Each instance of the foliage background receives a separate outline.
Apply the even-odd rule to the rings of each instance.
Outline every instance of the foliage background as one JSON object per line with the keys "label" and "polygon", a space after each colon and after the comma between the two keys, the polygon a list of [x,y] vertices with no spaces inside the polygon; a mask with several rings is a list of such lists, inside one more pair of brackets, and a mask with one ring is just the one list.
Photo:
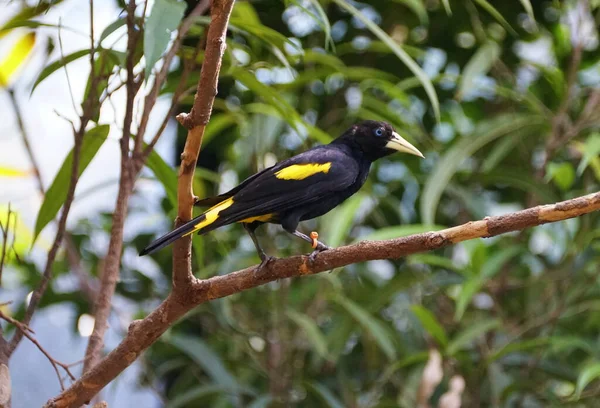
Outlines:
{"label": "foliage background", "polygon": [[[215,107],[203,144],[194,192],[201,197],[225,191],[254,172],[317,143],[325,143],[357,120],[377,118],[390,122],[425,153],[426,160],[398,155],[375,164],[367,184],[359,193],[325,217],[303,224],[304,231],[318,230],[325,243],[335,246],[360,240],[396,237],[599,191],[600,173],[598,1],[449,1],[393,0],[349,3],[371,22],[370,26],[333,0],[257,1],[236,2]],[[472,241],[439,251],[411,256],[398,262],[374,261],[303,279],[281,281],[199,306],[143,355],[138,383],[157,394],[156,404],[172,407],[302,406],[357,407],[416,406],[429,349],[437,349],[443,355],[443,379],[429,401],[435,407],[453,375],[464,377],[463,406],[593,406],[600,394],[599,315],[597,270],[599,265],[598,214],[585,217],[487,240]],[[167,249],[148,259],[136,259],[135,252],[169,229],[174,215],[175,172],[167,163],[176,164],[186,136],[182,128],[170,125],[158,155],[152,156],[130,207],[123,263],[112,324],[117,338],[132,317],[142,317],[168,295],[172,257]],[[194,239],[196,276],[202,277],[227,273],[259,261],[250,240],[237,224]],[[87,276],[92,282],[105,251],[111,211],[91,205],[69,227]],[[17,236],[20,262],[13,256],[4,277],[3,301],[20,299],[39,282],[39,246],[28,253],[34,223],[31,219]],[[85,333],[81,317],[92,311],[65,260],[57,263],[54,280],[43,306],[69,305],[69,325],[75,338]],[[36,32],[36,72],[61,57],[56,45],[56,28],[31,25],[13,30]],[[282,256],[309,251],[306,246],[270,225],[258,233],[268,252]],[[96,167],[99,183],[87,191],[78,190],[78,199],[111,202],[111,180]],[[24,105],[37,75],[18,77],[3,87],[18,92]],[[119,93],[114,94],[117,107],[104,106],[97,122],[118,130]],[[190,32],[182,52],[189,53],[205,33],[207,18],[201,17]],[[118,69],[121,26],[103,42]],[[181,66],[175,64],[161,96],[167,101],[181,79]],[[418,79],[399,57],[404,52],[417,62],[425,76]],[[105,6],[116,21],[120,4],[106,1],[94,5],[100,14]],[[439,122],[434,103],[421,84],[431,80],[439,101]],[[55,17],[69,9],[67,0],[48,6]],[[147,13],[159,5],[176,13],[178,3],[157,0]],[[11,166],[2,166],[2,178],[32,176],[10,173]],[[36,14],[21,21],[49,21],[38,8]],[[17,317],[22,313],[23,303],[15,301],[9,311]],[[190,89],[196,87],[198,70],[186,78]],[[10,134],[4,144],[18,146],[18,136]],[[177,109],[188,112],[192,93]],[[382,27],[386,37],[377,37],[372,26]],[[65,74],[58,70],[39,85]],[[84,89],[73,97],[82,100]]]}

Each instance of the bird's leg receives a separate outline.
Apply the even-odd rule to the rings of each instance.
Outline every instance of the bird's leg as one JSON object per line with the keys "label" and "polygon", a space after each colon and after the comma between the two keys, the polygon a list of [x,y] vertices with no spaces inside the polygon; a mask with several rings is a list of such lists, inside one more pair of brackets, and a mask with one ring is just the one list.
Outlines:
{"label": "bird's leg", "polygon": [[323,251],[327,250],[331,248],[318,240],[318,232],[312,231],[310,237],[296,230],[292,234],[310,243],[314,250],[309,256],[310,262],[314,262],[317,254]]}
{"label": "bird's leg", "polygon": [[251,227],[248,223],[241,223],[250,236],[253,242],[257,252],[261,260],[261,262],[255,271],[257,272],[261,271],[269,262],[276,258],[267,255],[260,245],[256,236],[254,232],[255,228]]}

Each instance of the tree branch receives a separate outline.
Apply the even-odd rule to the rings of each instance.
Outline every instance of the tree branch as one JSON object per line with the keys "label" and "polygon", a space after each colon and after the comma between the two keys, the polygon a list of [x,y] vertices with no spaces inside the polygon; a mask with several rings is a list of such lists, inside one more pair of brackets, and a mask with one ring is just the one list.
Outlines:
{"label": "tree branch", "polygon": [[22,332],[24,336],[28,338],[46,357],[49,361],[53,367],[55,371],[57,376],[62,390],[64,390],[64,382],[62,377],[58,368],[61,367],[66,373],[72,381],[75,381],[75,377],[71,372],[68,365],[61,362],[53,358],[49,353],[33,336],[34,333],[33,330],[26,325],[6,315],[0,310],[0,318],[14,325],[18,330]]}
{"label": "tree branch", "polygon": [[87,372],[68,389],[45,405],[52,408],[77,407],[89,400],[126,368],[163,333],[188,311],[205,302],[224,297],[280,279],[310,275],[355,263],[383,259],[397,259],[417,253],[438,249],[467,240],[491,237],[540,225],[564,220],[600,210],[600,192],[549,205],[543,205],[504,215],[491,217],[435,232],[430,232],[381,241],[366,241],[325,251],[319,254],[314,263],[310,264],[308,256],[303,255],[280,259],[271,262],[257,275],[255,266],[225,275],[215,276],[206,280],[193,279],[183,298],[174,292],[155,310],[144,319],[132,322],[124,339],[116,348],[91,370]]}
{"label": "tree branch", "polygon": [[126,67],[127,75],[126,83],[127,89],[126,109],[124,120],[123,131],[120,142],[121,152],[121,169],[119,188],[116,205],[113,214],[109,246],[100,277],[100,287],[95,304],[95,321],[93,331],[89,339],[84,361],[83,373],[87,371],[99,361],[104,342],[104,336],[108,326],[108,319],[110,314],[112,297],[114,293],[119,275],[119,271],[123,241],[124,226],[129,198],[133,190],[135,175],[134,167],[129,154],[129,145],[135,98],[141,84],[135,81],[134,67],[135,49],[139,34],[135,30],[135,11],[136,5],[135,0],[130,0],[127,15],[128,38]]}
{"label": "tree branch", "polygon": [[[192,188],[194,173],[206,125],[210,117],[215,97],[217,93],[217,86],[222,59],[226,45],[226,36],[229,19],[235,0],[214,0],[211,9],[211,22],[208,30],[206,50],[193,106],[189,114],[180,114],[177,118],[182,125],[188,128],[188,133],[183,153],[182,152],[178,184],[178,213],[176,225],[180,225],[192,218],[192,212],[195,199]],[[173,250],[173,292],[182,294],[182,298],[185,298],[185,292],[194,279],[191,268],[191,237],[188,236],[175,242]]]}

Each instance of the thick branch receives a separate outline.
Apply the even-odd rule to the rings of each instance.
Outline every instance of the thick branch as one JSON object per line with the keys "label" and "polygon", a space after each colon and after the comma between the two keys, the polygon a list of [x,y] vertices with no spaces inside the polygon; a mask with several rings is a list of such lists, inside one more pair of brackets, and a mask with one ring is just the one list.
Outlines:
{"label": "thick branch", "polygon": [[[178,185],[178,214],[177,221],[178,225],[191,219],[195,198],[193,194],[192,186],[194,173],[206,125],[210,117],[217,90],[218,80],[222,59],[226,45],[226,33],[230,15],[234,4],[234,0],[214,0],[211,9],[211,22],[208,30],[205,57],[192,109],[189,115],[181,114],[177,117],[181,124],[188,128],[188,133],[184,150],[181,156],[181,164]],[[194,280],[191,269],[191,237],[186,237],[175,242],[173,253],[173,290],[177,293],[184,290]]]}
{"label": "thick branch", "polygon": [[202,303],[246,290],[279,279],[309,275],[360,262],[382,259],[397,259],[413,254],[441,248],[467,240],[490,237],[539,225],[568,219],[600,210],[600,192],[550,205],[543,205],[504,215],[491,217],[435,232],[424,233],[382,241],[367,241],[326,251],[319,254],[314,263],[310,264],[307,256],[296,256],[277,260],[268,264],[258,275],[255,266],[225,275],[216,276],[206,280],[193,280],[185,298],[172,294],[154,311],[143,320],[135,321],[131,324],[128,333],[120,344],[96,366],[60,395],[47,403],[45,407],[76,407],[89,400],[126,368],[163,333],[187,312]]}

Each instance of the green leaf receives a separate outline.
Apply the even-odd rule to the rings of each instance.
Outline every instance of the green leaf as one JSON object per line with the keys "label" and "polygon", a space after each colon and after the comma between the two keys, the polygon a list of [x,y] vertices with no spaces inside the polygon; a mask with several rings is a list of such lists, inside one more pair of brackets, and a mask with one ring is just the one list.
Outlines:
{"label": "green leaf", "polygon": [[433,224],[440,197],[451,179],[462,163],[479,149],[498,138],[527,127],[537,126],[545,123],[544,119],[536,116],[516,114],[505,114],[484,122],[477,127],[472,136],[468,136],[461,139],[439,160],[427,180],[421,196],[420,208],[421,216],[425,224]]}
{"label": "green leaf", "polygon": [[[600,133],[593,133],[586,139],[585,144],[576,144],[576,148],[582,153],[582,158],[577,168],[577,174],[581,175],[590,164],[594,165],[594,161],[598,161],[600,156]],[[600,179],[597,174],[597,179]]]}
{"label": "green leaf", "polygon": [[427,10],[425,6],[423,1],[419,0],[392,0],[397,3],[403,4],[410,9],[415,13],[419,19],[420,24],[424,25],[428,25],[429,22]]}
{"label": "green leaf", "polygon": [[206,127],[202,142],[205,145],[209,143],[213,138],[221,133],[226,129],[234,125],[238,122],[235,115],[231,114],[223,113],[225,114],[213,114],[211,117],[209,122]]}
{"label": "green leaf", "polygon": [[168,408],[176,408],[185,407],[203,397],[213,394],[217,394],[230,392],[230,390],[225,387],[218,385],[213,384],[211,385],[205,385],[194,387],[176,395],[175,398],[171,399],[166,406]]}
{"label": "green leaf", "polygon": [[40,73],[36,79],[32,88],[31,94],[39,84],[46,78],[59,69],[65,66],[71,62],[76,60],[84,56],[89,55],[91,49],[84,49],[72,53],[46,66]]}
{"label": "green leaf", "polygon": [[467,347],[477,338],[491,330],[501,327],[501,321],[497,318],[492,320],[485,320],[469,323],[469,327],[459,333],[449,344],[447,350],[447,354],[451,356]]}
{"label": "green leaf", "polygon": [[535,21],[535,18],[532,6],[530,0],[520,0],[521,4],[522,2],[523,7],[526,11],[530,18],[534,21]]}
{"label": "green leaf", "polygon": [[119,18],[119,19],[113,22],[106,27],[103,31],[98,41],[98,44],[101,45],[101,44],[107,37],[126,24],[126,18]]}
{"label": "green leaf", "polygon": [[318,405],[321,406],[326,406],[332,408],[344,408],[345,406],[328,388],[321,384],[316,382],[307,383],[309,389],[311,389],[316,396],[320,398],[325,405]]}
{"label": "green leaf", "polygon": [[145,164],[154,174],[164,187],[167,196],[174,208],[178,208],[177,191],[178,177],[176,171],[164,161],[157,152],[153,149],[148,156],[148,158]]}
{"label": "green leaf", "polygon": [[325,34],[325,49],[331,49],[335,54],[335,44],[331,36],[331,26],[328,18],[324,10],[318,0],[308,0],[315,9],[317,13],[317,16],[310,10],[303,5],[299,0],[289,0],[293,3],[300,8],[312,18],[321,28]]}
{"label": "green leaf", "polygon": [[[73,160],[73,150],[67,156],[49,188],[46,193],[38,214],[35,225],[33,244],[37,238],[39,234],[49,222],[53,220],[67,198],[67,194],[70,183]],[[110,125],[100,125],[86,132],[83,138],[81,149],[78,177],[82,177],[81,176],[100,148],[106,139],[110,129]]]}
{"label": "green leaf", "polygon": [[438,343],[442,348],[446,347],[448,343],[448,339],[445,330],[437,320],[434,314],[427,309],[419,305],[415,305],[411,307],[412,312],[417,316],[423,327]]}
{"label": "green leaf", "polygon": [[203,341],[196,337],[182,334],[176,334],[164,337],[164,341],[183,351],[187,355],[207,373],[217,384],[226,388],[233,394],[238,394],[243,389],[232,374],[226,368],[219,355],[214,351]]}
{"label": "green leaf", "polygon": [[371,32],[388,46],[394,53],[409,69],[418,79],[424,88],[430,100],[437,121],[439,122],[440,118],[440,111],[438,98],[432,83],[426,74],[412,58],[408,54],[405,50],[388,35],[377,25],[349,3],[344,0],[332,0],[339,6],[347,11],[363,23]]}
{"label": "green leaf", "polygon": [[344,243],[344,241],[349,236],[354,224],[355,217],[361,204],[366,197],[366,194],[362,193],[357,193],[332,211],[327,219],[325,228],[326,234],[326,241],[331,247],[336,247]]}
{"label": "green leaf", "polygon": [[521,248],[517,245],[502,249],[493,253],[490,257],[486,259],[481,269],[481,274],[483,278],[488,279],[493,278],[508,261],[513,258],[521,252]]}
{"label": "green leaf", "polygon": [[341,296],[337,296],[333,299],[344,308],[371,336],[390,360],[394,360],[396,357],[396,351],[390,335],[382,323],[359,305]]}
{"label": "green leaf", "polygon": [[577,381],[575,392],[575,396],[578,400],[580,398],[583,391],[591,382],[600,377],[600,363],[594,363],[587,366],[580,374]]}
{"label": "green leaf", "polygon": [[501,52],[501,47],[495,42],[489,41],[480,47],[466,65],[463,71],[456,98],[461,99],[475,88],[475,80],[488,72],[499,57]]}
{"label": "green leaf", "polygon": [[272,402],[273,402],[273,398],[269,395],[262,395],[264,396],[257,397],[253,402],[248,405],[247,404],[247,408],[268,408],[270,407]]}
{"label": "green leaf", "polygon": [[552,180],[556,186],[562,190],[562,191],[566,191],[570,189],[574,182],[576,177],[575,171],[571,163],[565,162],[559,164],[550,162],[552,163],[548,163],[546,171],[546,181]]}
{"label": "green leaf", "polygon": [[461,320],[467,308],[471,301],[473,296],[480,290],[483,284],[483,280],[479,277],[475,277],[466,281],[462,286],[461,291],[458,297],[456,304],[456,308],[454,320],[459,321]]}
{"label": "green leaf", "polygon": [[324,359],[328,359],[328,354],[327,343],[323,334],[313,319],[304,314],[299,313],[289,309],[287,312],[288,317],[296,323],[301,329],[312,345],[316,353]]}
{"label": "green leaf", "polygon": [[[301,128],[305,129],[311,137],[322,143],[329,143],[331,140],[331,136],[317,128],[305,122],[298,113],[277,90],[262,83],[256,79],[255,75],[241,68],[236,68],[231,70],[231,75],[247,87],[253,92],[265,100],[269,106],[279,113],[281,118],[285,120],[290,126],[300,133]],[[273,111],[268,110],[260,113],[273,114]],[[258,104],[253,104],[256,108]]]}
{"label": "green leaf", "polygon": [[451,8],[450,7],[449,0],[442,0],[442,2],[444,6],[444,8],[448,16],[451,16],[452,14]]}
{"label": "green leaf", "polygon": [[12,27],[20,22],[25,20],[29,20],[35,17],[43,14],[51,8],[49,7],[56,6],[64,0],[55,0],[53,1],[36,1],[34,6],[26,7],[20,7],[20,11],[13,15],[4,25],[0,27],[0,39],[9,33]]}
{"label": "green leaf", "polygon": [[516,32],[506,20],[499,11],[495,8],[486,0],[476,0],[474,1],[484,9],[513,35],[515,36],[519,35]]}
{"label": "green leaf", "polygon": [[152,70],[155,65],[165,52],[171,38],[172,32],[177,29],[183,17],[186,7],[186,3],[173,0],[155,0],[145,25],[144,36],[144,54],[146,62],[145,67],[146,79],[150,77]]}

